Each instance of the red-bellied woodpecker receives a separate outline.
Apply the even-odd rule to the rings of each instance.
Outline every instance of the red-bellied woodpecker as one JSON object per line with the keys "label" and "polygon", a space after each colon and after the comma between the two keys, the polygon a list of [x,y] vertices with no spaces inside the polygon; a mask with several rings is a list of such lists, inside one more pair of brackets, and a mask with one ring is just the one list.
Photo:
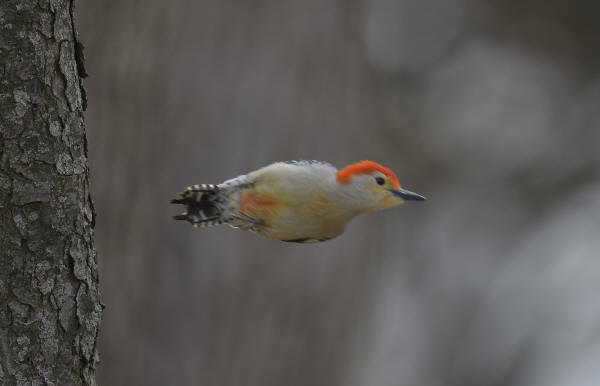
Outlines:
{"label": "red-bellied woodpecker", "polygon": [[170,202],[185,205],[186,212],[173,217],[178,220],[187,220],[195,226],[211,226],[225,223],[231,226],[252,231],[271,238],[292,242],[312,242],[329,240],[341,234],[350,220],[359,214],[367,211],[395,207],[406,200],[423,201],[425,197],[401,188],[397,177],[391,170],[371,161],[362,161],[338,170],[328,163],[316,161],[277,162],[247,174],[226,181],[218,185],[203,184],[191,186]]}

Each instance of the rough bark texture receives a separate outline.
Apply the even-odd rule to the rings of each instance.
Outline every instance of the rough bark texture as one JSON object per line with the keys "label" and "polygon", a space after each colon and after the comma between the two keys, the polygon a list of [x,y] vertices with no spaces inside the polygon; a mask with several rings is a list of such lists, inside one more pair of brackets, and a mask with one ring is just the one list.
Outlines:
{"label": "rough bark texture", "polygon": [[95,384],[95,368],[98,361],[97,340],[102,308],[99,298],[96,256],[93,244],[94,213],[89,191],[86,142],[83,115],[85,97],[81,85],[81,77],[85,75],[82,64],[81,45],[77,42],[72,13],[72,0],[3,0],[0,4],[0,135],[0,385],[48,384],[52,385]]}

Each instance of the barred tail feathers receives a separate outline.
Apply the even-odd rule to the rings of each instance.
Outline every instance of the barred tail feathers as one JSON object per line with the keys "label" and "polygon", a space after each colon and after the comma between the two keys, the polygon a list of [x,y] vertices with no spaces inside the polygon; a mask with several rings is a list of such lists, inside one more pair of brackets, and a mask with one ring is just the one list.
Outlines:
{"label": "barred tail feathers", "polygon": [[195,227],[205,227],[219,225],[226,221],[223,217],[223,207],[221,203],[222,198],[220,194],[221,192],[219,186],[211,184],[200,184],[191,186],[181,193],[175,198],[169,201],[172,203],[184,205],[186,211],[173,217],[176,220],[184,220],[189,222]]}

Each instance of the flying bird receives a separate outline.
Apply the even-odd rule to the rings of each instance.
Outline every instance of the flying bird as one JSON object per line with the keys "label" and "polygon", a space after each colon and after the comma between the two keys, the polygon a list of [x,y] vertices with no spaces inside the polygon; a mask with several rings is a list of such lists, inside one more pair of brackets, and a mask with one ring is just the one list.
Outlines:
{"label": "flying bird", "polygon": [[284,241],[301,243],[326,241],[341,234],[350,220],[359,214],[369,211],[394,207],[406,201],[423,201],[426,197],[402,188],[395,174],[389,169],[375,162],[365,160],[347,166],[340,170],[328,163],[319,161],[297,161],[277,162],[249,173],[228,180],[218,185],[202,184],[190,186],[170,202],[184,205],[185,211],[173,219],[189,221],[195,228],[224,224],[251,231],[267,237]]}

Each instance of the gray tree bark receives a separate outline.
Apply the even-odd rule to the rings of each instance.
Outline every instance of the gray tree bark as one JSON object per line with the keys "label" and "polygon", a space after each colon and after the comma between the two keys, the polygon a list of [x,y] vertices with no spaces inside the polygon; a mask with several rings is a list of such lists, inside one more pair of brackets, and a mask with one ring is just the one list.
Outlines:
{"label": "gray tree bark", "polygon": [[98,361],[97,344],[102,308],[99,297],[96,255],[93,244],[94,213],[89,191],[86,141],[83,117],[85,95],[81,86],[81,77],[85,76],[81,46],[77,40],[73,19],[73,2],[66,0],[3,0],[0,4],[0,170],[0,385],[46,385],[95,384],[95,369]]}

